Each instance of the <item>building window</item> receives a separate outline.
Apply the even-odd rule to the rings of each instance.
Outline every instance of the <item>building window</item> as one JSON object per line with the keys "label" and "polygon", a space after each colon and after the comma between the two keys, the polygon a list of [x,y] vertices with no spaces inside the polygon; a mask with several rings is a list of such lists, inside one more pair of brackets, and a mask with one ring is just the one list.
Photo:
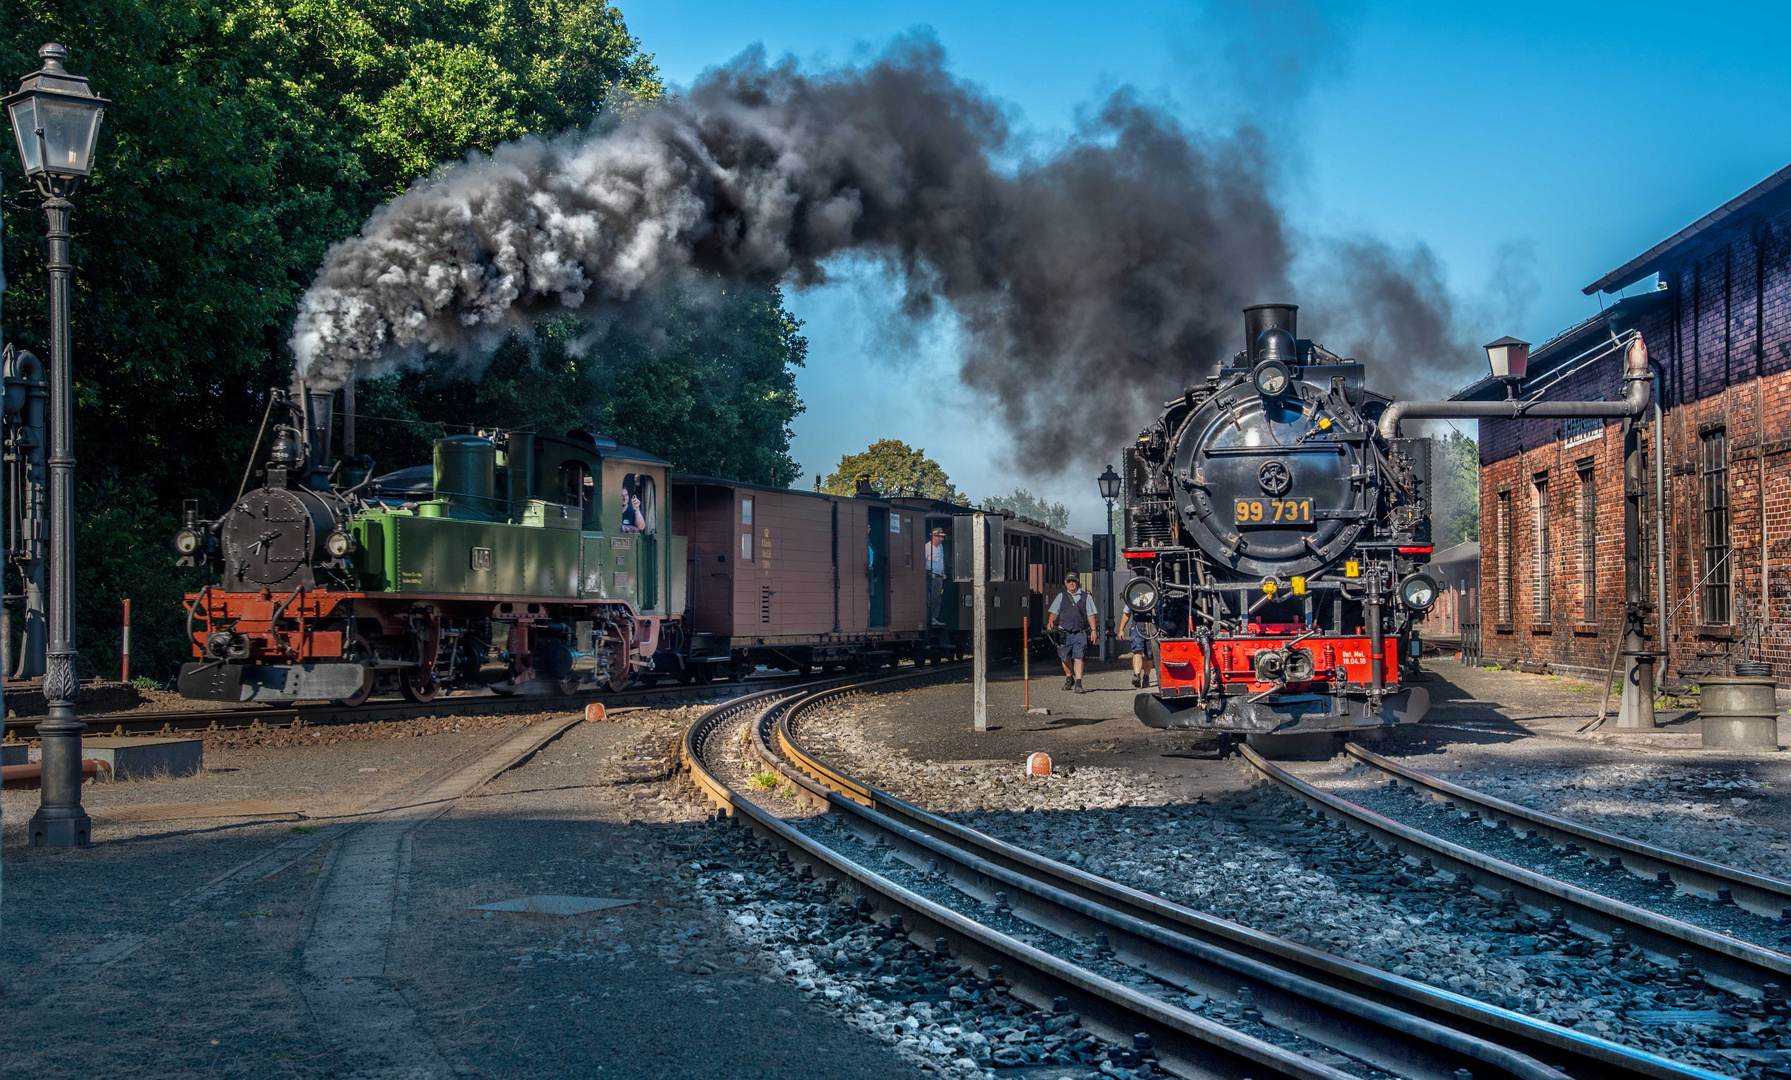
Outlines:
{"label": "building window", "polygon": [[1701,449],[1704,568],[1706,577],[1702,597],[1703,623],[1715,626],[1727,625],[1731,620],[1730,586],[1731,582],[1730,548],[1730,532],[1726,430],[1716,429],[1701,436]]}
{"label": "building window", "polygon": [[1593,465],[1588,462],[1578,468],[1579,494],[1579,521],[1581,621],[1589,624],[1596,620],[1596,564],[1597,510]]}
{"label": "building window", "polygon": [[1497,571],[1499,575],[1498,598],[1500,624],[1510,626],[1514,621],[1514,587],[1511,497],[1510,491],[1500,491],[1498,495],[1497,516]]}
{"label": "building window", "polygon": [[1538,624],[1548,624],[1552,618],[1550,566],[1550,525],[1548,499],[1548,482],[1545,474],[1534,478],[1533,489],[1535,532],[1534,590],[1535,606],[1533,621]]}

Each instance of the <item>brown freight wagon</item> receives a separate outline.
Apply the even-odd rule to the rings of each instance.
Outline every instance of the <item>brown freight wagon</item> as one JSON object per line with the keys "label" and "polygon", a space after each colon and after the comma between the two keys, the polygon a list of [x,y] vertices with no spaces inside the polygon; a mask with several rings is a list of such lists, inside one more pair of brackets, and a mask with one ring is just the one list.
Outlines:
{"label": "brown freight wagon", "polygon": [[818,668],[869,668],[927,656],[924,512],[877,498],[836,496],[681,474],[672,476],[673,531],[687,538],[689,661],[697,676],[722,671],[738,678],[758,666],[806,672]]}

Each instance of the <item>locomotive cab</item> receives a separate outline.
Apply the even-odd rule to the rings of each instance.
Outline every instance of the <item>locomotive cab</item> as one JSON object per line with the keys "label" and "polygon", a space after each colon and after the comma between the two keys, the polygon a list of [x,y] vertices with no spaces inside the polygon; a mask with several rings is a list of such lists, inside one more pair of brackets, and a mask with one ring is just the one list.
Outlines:
{"label": "locomotive cab", "polygon": [[1215,375],[1166,404],[1163,416],[1125,450],[1125,557],[1136,578],[1122,593],[1134,616],[1155,621],[1160,644],[1158,689],[1135,698],[1135,713],[1149,727],[1203,731],[1269,748],[1331,749],[1344,734],[1418,720],[1428,708],[1428,692],[1408,680],[1415,649],[1414,619],[1435,599],[1435,584],[1420,569],[1431,553],[1428,439],[1382,439],[1374,422],[1390,400],[1364,389],[1364,367],[1297,336],[1296,305],[1272,304],[1245,309],[1245,349]]}

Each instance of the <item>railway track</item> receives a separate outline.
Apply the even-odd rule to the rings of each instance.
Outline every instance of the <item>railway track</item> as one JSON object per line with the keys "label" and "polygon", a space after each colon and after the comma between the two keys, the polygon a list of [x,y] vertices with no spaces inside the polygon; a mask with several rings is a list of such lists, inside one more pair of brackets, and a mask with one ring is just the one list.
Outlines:
{"label": "railway track", "polygon": [[[302,725],[325,725],[408,719],[425,716],[497,715],[575,710],[593,702],[616,708],[649,705],[699,703],[740,692],[743,688],[804,686],[821,680],[820,676],[780,675],[746,679],[745,683],[706,683],[642,687],[616,692],[583,692],[570,695],[500,695],[488,693],[446,696],[427,703],[392,700],[371,701],[352,707],[323,704],[132,712],[86,715],[82,717],[92,735],[168,733]],[[35,738],[35,729],[44,717],[7,717],[4,731],[19,740]]]}
{"label": "railway track", "polygon": [[1344,748],[1353,758],[1385,774],[1390,780],[1493,825],[1535,832],[1536,839],[1564,846],[1572,844],[1601,861],[1618,860],[1622,868],[1637,877],[1720,903],[1733,903],[1762,917],[1791,922],[1791,882],[1753,873],[1604,830],[1524,806],[1429,775],[1350,743]]}
{"label": "railway track", "polygon": [[[683,754],[694,782],[721,806],[790,851],[857,885],[877,919],[896,920],[913,941],[949,951],[986,980],[1003,979],[1015,997],[1041,1009],[1064,997],[1097,1035],[1120,1046],[1143,1032],[1169,1071],[1195,1077],[1291,1077],[1394,1076],[1425,1080],[1488,1078],[1716,1077],[1710,1073],[1300,946],[1075,869],[928,813],[835,769],[802,748],[792,733],[803,715],[844,695],[913,684],[913,677],[807,692],[767,692],[713,709],[688,731]],[[749,724],[755,754],[825,806],[832,828],[794,825],[726,785],[710,767],[711,751],[741,724]],[[1230,1023],[1173,1003],[1176,999],[1224,1002]],[[1141,973],[1153,986],[1135,988]]]}
{"label": "railway track", "polygon": [[[1457,887],[1497,901],[1505,894],[1546,926],[1562,920],[1575,932],[1602,942],[1621,942],[1640,947],[1655,964],[1697,972],[1712,986],[1753,999],[1777,999],[1791,982],[1791,956],[1567,882],[1444,838],[1408,823],[1388,817],[1310,784],[1244,746],[1241,754],[1258,772],[1321,816],[1331,815],[1346,828],[1364,834],[1421,872],[1453,875]],[[1791,903],[1791,885],[1523,808],[1420,773],[1356,747],[1349,748],[1355,758],[1387,773],[1389,784],[1403,784],[1467,806],[1483,820],[1533,833],[1538,842],[1546,831],[1564,845],[1578,845],[1631,872],[1667,874],[1669,882],[1685,881],[1694,888],[1742,890],[1753,910],[1778,912]]]}

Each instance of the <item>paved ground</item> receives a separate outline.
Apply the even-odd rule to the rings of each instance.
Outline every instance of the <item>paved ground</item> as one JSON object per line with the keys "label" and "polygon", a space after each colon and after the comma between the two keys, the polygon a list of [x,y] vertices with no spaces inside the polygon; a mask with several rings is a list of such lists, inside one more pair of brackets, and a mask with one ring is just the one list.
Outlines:
{"label": "paved ground", "polygon": [[[376,990],[414,1019],[402,1036],[458,1077],[784,1077],[824,1060],[824,1076],[872,1078],[922,1075],[875,1039],[818,1010],[696,896],[688,848],[701,843],[703,807],[682,797],[667,780],[673,736],[691,717],[689,710],[664,710],[574,727],[517,768],[475,788],[397,845],[396,900],[381,925],[386,957],[369,959]],[[96,825],[93,848],[50,853],[21,846],[35,792],[5,793],[5,922],[0,964],[7,1024],[0,1074],[39,1077],[328,1077],[392,1075],[318,1025],[314,930],[325,885],[347,871],[330,860],[353,839],[344,828],[371,810],[415,812],[421,794],[475,765],[527,726],[516,722],[381,741],[210,750],[207,773],[188,779],[89,787],[90,808],[250,798],[295,802],[304,820],[197,819]],[[624,900],[626,905],[576,916],[472,911],[471,906],[540,894]],[[254,860],[253,868],[206,892],[205,885]]]}

